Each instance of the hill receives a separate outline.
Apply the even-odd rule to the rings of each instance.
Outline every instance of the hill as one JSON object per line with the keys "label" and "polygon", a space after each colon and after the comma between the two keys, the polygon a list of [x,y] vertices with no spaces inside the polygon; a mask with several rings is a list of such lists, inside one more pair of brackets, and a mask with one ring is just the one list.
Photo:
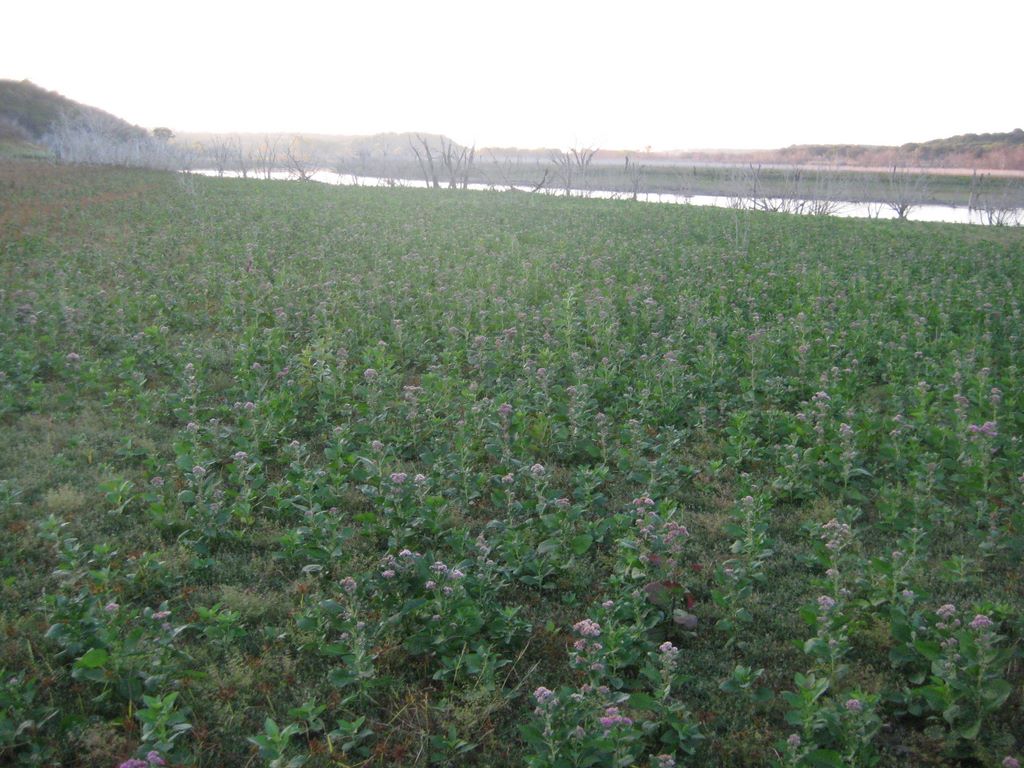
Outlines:
{"label": "hill", "polygon": [[0,80],[0,136],[36,142],[42,141],[65,122],[86,124],[112,138],[123,140],[140,139],[148,135],[145,129],[130,124],[122,119],[100,109],[79,103],[53,91],[48,91],[29,81]]}
{"label": "hill", "polygon": [[783,164],[790,165],[832,165],[850,167],[886,167],[894,164],[933,168],[957,168],[995,170],[1024,170],[1024,130],[1018,128],[1012,131],[1000,133],[965,134],[918,143],[906,143],[898,146],[849,144],[794,145],[777,149],[739,151],[735,150],[685,151],[666,153],[665,157],[708,162]]}

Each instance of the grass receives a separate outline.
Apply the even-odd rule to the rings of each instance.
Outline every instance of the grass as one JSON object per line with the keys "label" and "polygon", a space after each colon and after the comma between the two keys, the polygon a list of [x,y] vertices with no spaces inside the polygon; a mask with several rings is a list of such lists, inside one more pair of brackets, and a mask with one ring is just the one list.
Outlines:
{"label": "grass", "polygon": [[1022,392],[1020,383],[1024,233],[1017,229],[844,220],[511,194],[361,188],[196,178],[163,173],[8,162],[0,166],[0,526],[0,761],[28,765],[110,765],[154,750],[179,765],[669,765],[888,765],[993,765],[1021,751]]}

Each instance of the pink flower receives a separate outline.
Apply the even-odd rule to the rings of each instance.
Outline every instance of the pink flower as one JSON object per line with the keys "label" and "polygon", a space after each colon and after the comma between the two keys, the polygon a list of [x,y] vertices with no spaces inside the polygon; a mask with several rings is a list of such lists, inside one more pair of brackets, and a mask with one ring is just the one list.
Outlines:
{"label": "pink flower", "polygon": [[845,702],[844,707],[849,711],[855,713],[860,713],[863,709],[863,704],[860,700],[855,698],[851,698]]}
{"label": "pink flower", "polygon": [[381,576],[385,579],[390,579],[395,577],[395,571],[391,569],[387,569],[381,572]]}
{"label": "pink flower", "polygon": [[987,628],[993,626],[994,622],[987,615],[981,614],[977,614],[969,625],[971,629],[978,630]]}
{"label": "pink flower", "polygon": [[555,693],[542,685],[534,691],[533,695],[538,705],[542,707],[546,706],[550,703],[557,703],[557,699]]}
{"label": "pink flower", "polygon": [[817,601],[819,608],[823,611],[828,611],[835,607],[836,601],[832,597],[825,595],[818,597]]}
{"label": "pink flower", "polygon": [[599,718],[599,722],[604,729],[608,730],[619,725],[632,725],[633,721],[629,718],[620,714],[619,708],[613,706],[606,709],[604,715]]}
{"label": "pink flower", "polygon": [[340,584],[344,592],[348,594],[352,594],[356,591],[357,587],[357,583],[353,577],[349,576],[341,580]]}
{"label": "pink flower", "polygon": [[576,623],[573,627],[574,630],[584,637],[599,637],[601,634],[601,628],[598,623],[590,619],[585,619]]}
{"label": "pink flower", "polygon": [[1001,763],[1002,768],[1020,768],[1020,762],[1015,758],[1011,756],[1005,756]]}
{"label": "pink flower", "polygon": [[390,479],[394,484],[399,485],[403,484],[408,477],[406,473],[402,472],[395,472],[390,474]]}
{"label": "pink flower", "polygon": [[984,437],[994,438],[998,436],[998,426],[996,421],[986,421],[981,426],[972,424],[968,426],[968,432],[972,434],[986,436]]}

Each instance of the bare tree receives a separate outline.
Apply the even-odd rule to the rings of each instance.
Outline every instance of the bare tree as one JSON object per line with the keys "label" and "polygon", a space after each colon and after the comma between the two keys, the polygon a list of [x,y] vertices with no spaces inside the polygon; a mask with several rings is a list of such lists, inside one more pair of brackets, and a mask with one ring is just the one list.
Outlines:
{"label": "bare tree", "polygon": [[630,188],[632,201],[637,201],[640,187],[642,183],[645,170],[645,166],[641,165],[634,161],[627,155],[625,159],[625,169]]}
{"label": "bare tree", "polygon": [[205,147],[207,157],[212,167],[217,173],[218,177],[223,177],[225,171],[229,169],[234,153],[230,141],[227,137],[216,136],[210,140]]}
{"label": "bare tree", "polygon": [[803,212],[812,215],[834,215],[840,212],[844,205],[843,200],[850,197],[850,191],[841,172],[834,167],[816,169],[804,177],[805,185],[799,190],[803,204]]}
{"label": "bare tree", "polygon": [[428,187],[439,188],[439,184],[432,152],[428,140],[417,133],[416,138],[423,148],[423,157],[415,143],[410,139],[409,144],[414,153],[424,175],[425,180]]}
{"label": "bare tree", "polygon": [[465,190],[468,186],[469,175],[473,167],[475,156],[475,146],[468,148],[459,146],[443,136],[440,138],[441,148],[439,159],[449,178],[449,189],[461,188]]}
{"label": "bare tree", "polygon": [[497,182],[484,171],[484,175],[487,180],[488,186],[492,189],[498,186],[512,190],[515,189],[514,181],[515,177],[514,170],[518,164],[513,159],[506,155],[500,159],[495,155],[494,151],[489,149],[487,153],[490,159],[490,166],[498,177]]}
{"label": "bare tree", "polygon": [[894,164],[888,176],[886,185],[883,191],[885,205],[894,212],[899,220],[906,220],[911,210],[922,202],[927,194],[927,177],[923,174],[913,172],[904,166]]}
{"label": "bare tree", "polygon": [[50,131],[42,140],[53,152],[57,162],[133,166],[173,169],[179,168],[182,161],[178,147],[169,141],[160,139],[140,129],[127,130],[111,117],[100,114],[84,113],[72,116],[64,115],[54,123]]}
{"label": "bare tree", "polygon": [[580,188],[585,196],[590,196],[588,173],[594,156],[598,150],[594,148],[572,148],[567,151],[554,150],[551,154],[551,159],[554,165],[556,174],[564,191],[566,196],[570,196],[573,189]]}
{"label": "bare tree", "polygon": [[255,169],[258,174],[262,175],[264,179],[270,179],[277,166],[279,149],[279,137],[275,136],[265,135],[263,139],[257,144],[254,150]]}
{"label": "bare tree", "polygon": [[1023,213],[1020,206],[1020,182],[1008,181],[999,186],[990,175],[978,174],[976,169],[972,175],[969,203],[969,212],[978,214],[983,222],[992,226],[1021,225]]}
{"label": "bare tree", "polygon": [[236,136],[231,138],[231,146],[233,157],[234,170],[243,178],[247,178],[251,167],[253,166],[253,153],[251,149],[247,150],[244,146],[242,140]]}
{"label": "bare tree", "polygon": [[571,155],[567,152],[556,150],[551,153],[551,159],[554,165],[555,173],[566,196],[570,196],[573,188],[573,184],[575,168]]}
{"label": "bare tree", "polygon": [[315,173],[321,168],[321,164],[314,151],[302,137],[294,137],[285,149],[285,164],[290,174],[294,175],[299,181],[311,181]]}

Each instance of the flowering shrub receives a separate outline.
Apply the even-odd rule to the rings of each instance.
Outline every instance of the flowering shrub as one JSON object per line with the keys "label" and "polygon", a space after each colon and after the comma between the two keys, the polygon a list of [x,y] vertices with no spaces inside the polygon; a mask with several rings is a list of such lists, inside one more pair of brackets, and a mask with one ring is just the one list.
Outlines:
{"label": "flowering shrub", "polygon": [[1019,563],[1024,551],[1022,232],[919,223],[909,226],[591,200],[279,184],[64,166],[0,167],[0,262],[0,625],[0,765],[116,765],[125,761],[196,763],[511,765],[900,765],[923,754],[940,762],[987,765],[1016,760],[1023,703],[1015,694],[1024,632]]}

